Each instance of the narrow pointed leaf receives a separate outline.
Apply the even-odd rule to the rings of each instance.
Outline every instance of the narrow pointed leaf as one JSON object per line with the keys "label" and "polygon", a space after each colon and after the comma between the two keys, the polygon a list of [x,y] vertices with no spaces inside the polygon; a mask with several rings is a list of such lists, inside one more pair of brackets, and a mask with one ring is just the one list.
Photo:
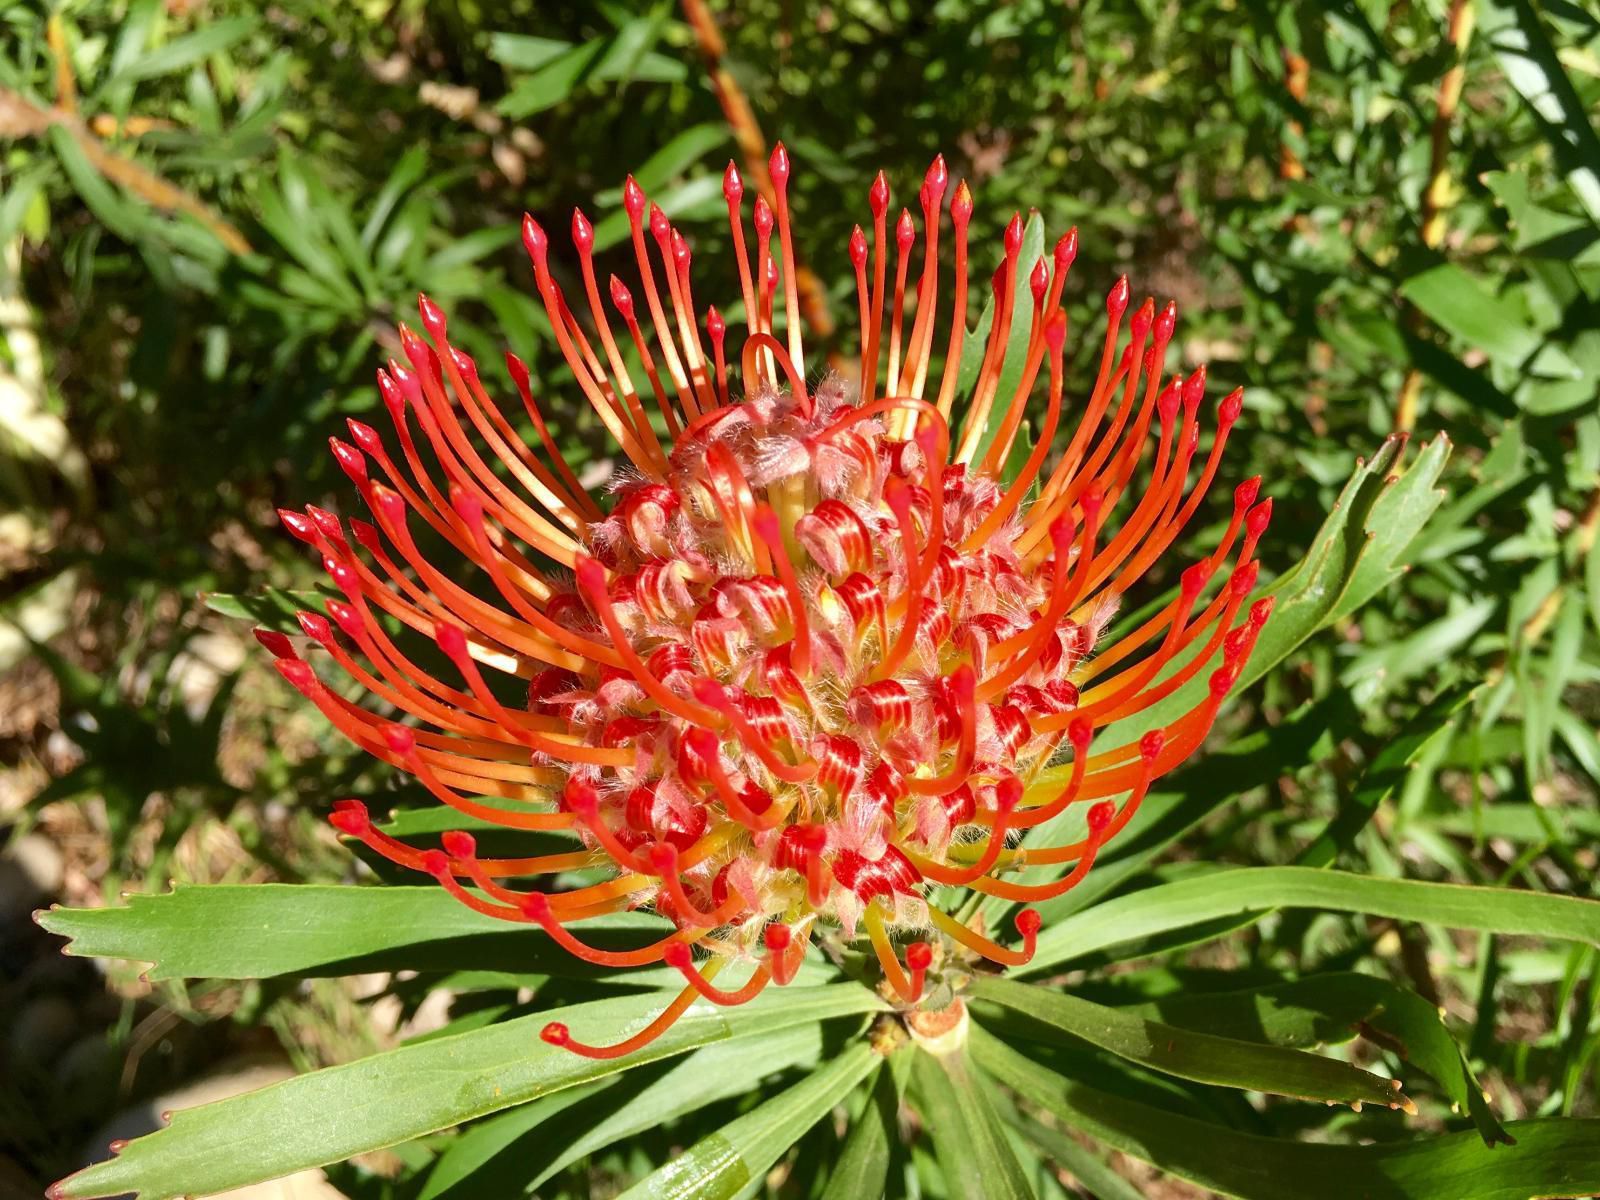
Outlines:
{"label": "narrow pointed leaf", "polygon": [[593,1060],[543,1042],[538,1033],[549,1020],[564,1021],[578,1039],[603,1043],[623,1038],[653,1018],[662,1008],[661,995],[648,993],[582,1004],[448,1037],[432,1039],[291,1079],[254,1092],[176,1113],[169,1128],[131,1142],[114,1157],[94,1165],[57,1184],[57,1200],[82,1200],[136,1193],[140,1200],[161,1200],[221,1192],[390,1146],[562,1090],[711,1043],[880,1009],[883,1003],[866,989],[854,984],[820,988],[772,990],[743,1007],[729,1010],[699,1003],[647,1048],[619,1059]]}
{"label": "narrow pointed leaf", "polygon": [[777,1160],[807,1131],[881,1063],[879,1055],[865,1042],[854,1042],[838,1057],[796,1084],[704,1139],[624,1193],[621,1200],[722,1200],[743,1194],[748,1185],[763,1178]]}
{"label": "narrow pointed leaf", "polygon": [[1507,1127],[1516,1144],[1489,1148],[1472,1132],[1433,1136],[1414,1142],[1351,1146],[1296,1142],[1244,1133],[1113,1095],[1053,1073],[980,1029],[973,1032],[972,1055],[979,1068],[1075,1129],[1111,1147],[1220,1194],[1250,1200],[1278,1200],[1290,1193],[1298,1200],[1529,1200],[1534,1197],[1583,1197],[1600,1190],[1600,1119],[1550,1119],[1515,1122]]}
{"label": "narrow pointed leaf", "polygon": [[[74,956],[120,958],[151,963],[149,979],[196,978],[247,979],[286,976],[336,976],[378,969],[457,969],[515,962],[521,972],[587,975],[593,973],[535,927],[504,922],[470,911],[438,887],[355,887],[331,885],[180,885],[167,894],[133,894],[124,907],[93,909],[52,908],[37,917],[44,929],[70,939],[66,952]],[[644,913],[614,914],[584,924],[585,934],[610,947],[637,945],[661,935],[662,921]]]}
{"label": "narrow pointed leaf", "polygon": [[1313,908],[1362,913],[1462,929],[1558,938],[1600,945],[1600,901],[1521,890],[1383,878],[1303,867],[1267,867],[1220,870],[1121,896],[1047,926],[1039,938],[1036,956],[1019,974],[1035,974],[1073,958],[1150,936],[1257,909]]}
{"label": "narrow pointed leaf", "polygon": [[910,1097],[920,1114],[952,1196],[983,1196],[992,1200],[1030,1200],[1035,1194],[1024,1169],[1008,1143],[1005,1132],[963,1050],[939,1057],[921,1050],[914,1057],[911,1070]]}
{"label": "narrow pointed leaf", "polygon": [[891,1146],[898,1143],[898,1095],[892,1071],[880,1070],[873,1080],[871,1092],[861,1115],[851,1126],[841,1154],[829,1174],[821,1200],[848,1200],[884,1194],[890,1164]]}
{"label": "narrow pointed leaf", "polygon": [[1062,1030],[1118,1056],[1159,1072],[1197,1082],[1325,1102],[1395,1104],[1409,1103],[1394,1082],[1345,1063],[1291,1047],[1234,1038],[1192,1028],[1178,1028],[1131,1009],[1107,1007],[1039,985],[994,977],[977,977],[969,989],[974,999],[989,1001],[1040,1022],[1049,1029]]}

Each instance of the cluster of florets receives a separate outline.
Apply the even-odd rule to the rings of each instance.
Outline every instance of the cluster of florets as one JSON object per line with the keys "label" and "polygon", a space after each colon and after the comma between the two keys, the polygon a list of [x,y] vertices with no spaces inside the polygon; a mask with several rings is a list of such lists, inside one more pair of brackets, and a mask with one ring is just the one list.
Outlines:
{"label": "cluster of florets", "polygon": [[[318,550],[340,596],[300,625],[332,662],[386,707],[383,716],[327,687],[282,634],[261,633],[283,671],[344,733],[469,818],[515,829],[568,831],[570,851],[525,858],[484,858],[464,830],[422,850],[382,833],[357,801],[336,804],[333,823],[395,863],[430,875],[477,912],[538,927],[583,959],[617,967],[663,962],[685,974],[685,990],[651,1026],[614,1047],[586,1046],[553,1024],[545,1037],[592,1056],[626,1053],[654,1037],[697,997],[734,1004],[792,978],[812,938],[869,936],[892,994],[913,1005],[936,964],[972,955],[1014,964],[1031,956],[1038,913],[1019,912],[1020,948],[1002,944],[929,903],[931,885],[954,885],[1024,903],[1063,894],[1086,876],[1102,846],[1131,820],[1152,782],[1199,746],[1269,614],[1266,600],[1246,608],[1270,503],[1242,484],[1220,544],[1182,573],[1174,599],[1106,645],[1121,596],[1166,553],[1207,494],[1241,399],[1225,397],[1195,481],[1206,373],[1163,380],[1176,309],[1129,308],[1126,280],[1111,289],[1101,369],[1072,438],[1058,449],[1065,319],[1059,300],[1077,249],[1073,232],[1034,264],[1021,263],[1021,217],[1009,224],[992,286],[995,318],[956,439],[951,428],[967,322],[969,192],[959,184],[950,202],[956,297],[938,395],[926,400],[938,310],[939,236],[947,179],[942,158],[923,181],[920,282],[906,301],[918,230],[908,212],[896,224],[894,286],[888,286],[887,187],[880,175],[869,194],[875,236],[852,236],[862,347],[859,370],[807,387],[787,200],[788,161],[780,146],[771,163],[775,199],[755,201],[755,263],[747,251],[740,177],[730,165],[725,187],[745,309],[741,399],[730,396],[726,321],[711,308],[702,339],[693,314],[687,242],[629,180],[625,195],[649,329],[616,275],[607,292],[632,354],[616,338],[594,273],[592,228],[580,212],[572,222],[588,330],[552,274],[544,231],[528,217],[523,236],[557,341],[582,390],[632,463],[603,512],[555,448],[521,361],[506,357],[536,448],[486,391],[474,361],[450,344],[444,314],[422,298],[424,338],[401,326],[404,356],[378,375],[400,452],[360,421],[332,448],[375,519],[343,521],[320,508],[282,514],[289,529]],[[1210,688],[1193,708],[1123,745],[1096,746],[1098,732],[1157,703],[1209,668]],[[646,906],[664,919],[660,938],[633,950],[600,949],[580,936],[586,918]],[[1031,323],[1012,395],[998,394],[1020,287],[1032,294]],[[1025,835],[1073,810],[1083,813],[1077,840],[1052,846]],[[1033,449],[1017,445],[1028,400],[1041,379],[1048,394]],[[404,646],[418,634],[435,642],[456,676],[442,680]],[[474,567],[476,579],[438,568],[422,545],[447,545]],[[548,882],[599,864],[613,869],[604,881],[557,891]],[[752,964],[743,986],[725,991],[711,977],[740,959]],[[1006,878],[1022,866],[1061,865],[1050,883]],[[659,419],[648,416],[632,377],[647,376]],[[787,343],[773,334],[781,279]],[[660,294],[646,234],[654,241],[669,300]]]}

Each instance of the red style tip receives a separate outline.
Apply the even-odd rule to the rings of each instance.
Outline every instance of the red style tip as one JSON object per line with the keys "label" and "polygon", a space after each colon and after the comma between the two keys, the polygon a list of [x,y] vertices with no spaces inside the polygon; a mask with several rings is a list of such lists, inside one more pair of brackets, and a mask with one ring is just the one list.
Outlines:
{"label": "red style tip", "polygon": [[1042,305],[1049,280],[1049,275],[1045,259],[1042,255],[1036,262],[1030,276],[1030,288],[1036,306]]}
{"label": "red style tip", "polygon": [[736,207],[741,203],[744,192],[744,185],[739,171],[734,161],[730,160],[725,171],[723,179],[723,192],[726,200],[730,206]]}
{"label": "red style tip", "polygon": [[574,571],[578,584],[587,590],[603,595],[606,588],[605,569],[599,561],[587,555],[579,555],[575,560]]}
{"label": "red style tip", "polygon": [[329,437],[330,447],[339,466],[350,479],[359,486],[367,481],[368,477],[366,460],[359,450],[336,437]]}
{"label": "red style tip", "polygon": [[1210,560],[1206,559],[1192,565],[1184,570],[1181,575],[1181,591],[1185,598],[1191,601],[1200,594],[1211,577]]}
{"label": "red style tip", "polygon": [[1005,252],[1008,259],[1014,259],[1020,252],[1023,235],[1023,224],[1020,212],[1016,212],[1006,227],[1003,240]]}
{"label": "red style tip", "polygon": [[1063,350],[1067,324],[1066,313],[1058,309],[1051,317],[1046,326],[1044,334],[1048,349],[1054,354],[1060,354]]}
{"label": "red style tip", "polygon": [[875,218],[881,218],[887,211],[890,198],[890,189],[884,174],[880,169],[869,190],[869,206]]}
{"label": "red style tip", "polygon": [[849,240],[848,247],[849,257],[853,268],[858,269],[864,268],[868,255],[868,246],[866,237],[860,225],[855,225]]}
{"label": "red style tip", "polygon": [[542,228],[530,214],[524,213],[522,225],[522,238],[525,249],[537,273],[542,274],[547,270],[548,254],[548,240]]}
{"label": "red style tip", "polygon": [[1177,304],[1173,301],[1169,301],[1163,308],[1155,324],[1154,334],[1156,345],[1164,347],[1170,342],[1174,334],[1177,317]]}
{"label": "red style tip", "polygon": [[292,510],[280,509],[277,510],[280,521],[290,533],[298,539],[309,544],[314,543],[317,537],[316,525],[303,514]]}
{"label": "red style tip", "polygon": [[278,631],[258,627],[252,630],[253,635],[259,644],[277,659],[295,658],[295,652],[288,636]]}
{"label": "red style tip", "polygon": [[1259,475],[1246,480],[1236,487],[1234,494],[1234,503],[1237,510],[1247,509],[1254,503],[1259,493],[1263,477]]}
{"label": "red style tip", "polygon": [[442,309],[424,293],[419,293],[418,298],[419,315],[423,325],[435,342],[442,344],[446,338],[447,330],[447,320]]}
{"label": "red style tip", "polygon": [[307,611],[296,612],[297,621],[305,635],[322,645],[326,645],[334,640],[333,628],[326,618],[320,614]]}
{"label": "red style tip", "polygon": [[769,172],[774,183],[775,188],[781,193],[785,190],[790,176],[791,166],[789,156],[783,143],[779,140],[774,147],[769,159]]}
{"label": "red style tip", "polygon": [[361,837],[369,832],[371,825],[369,812],[364,804],[357,800],[347,799],[334,802],[333,810],[329,815],[329,823],[340,832],[350,836]]}
{"label": "red style tip", "polygon": [[758,235],[764,239],[770,236],[774,225],[774,216],[771,207],[763,196],[758,196],[753,207],[753,215],[754,225]]}
{"label": "red style tip", "polygon": [[1218,412],[1219,421],[1224,425],[1230,425],[1238,420],[1242,412],[1243,402],[1243,389],[1239,388],[1228,394],[1219,405]]}
{"label": "red style tip", "polygon": [[909,210],[903,209],[896,225],[896,242],[898,251],[903,255],[910,249],[915,239],[915,227]]}
{"label": "red style tip", "polygon": [[395,724],[390,724],[384,728],[384,735],[386,743],[394,754],[404,756],[411,754],[415,749],[415,735],[410,728]]}
{"label": "red style tip", "polygon": [[1197,405],[1203,396],[1206,382],[1207,368],[1203,363],[1183,382],[1183,401],[1186,407],[1192,407]]}
{"label": "red style tip", "polygon": [[974,205],[972,193],[966,182],[962,180],[957,184],[951,205],[951,213],[953,221],[958,231],[965,231],[973,211]]}
{"label": "red style tip", "polygon": [[925,174],[924,185],[934,206],[941,200],[948,181],[948,172],[944,157],[941,152],[935,156]]}
{"label": "red style tip", "polygon": [[613,304],[625,321],[632,322],[634,315],[634,306],[631,294],[619,277],[614,274],[610,276],[609,285],[610,294]]}
{"label": "red style tip", "polygon": [[316,675],[308,664],[297,658],[278,658],[274,663],[280,674],[289,684],[304,694],[308,694],[318,686]]}
{"label": "red style tip", "polygon": [[462,488],[452,485],[450,491],[450,499],[453,510],[468,526],[476,526],[484,520],[484,510],[481,500],[476,496]]}
{"label": "red style tip", "polygon": [[1140,739],[1139,748],[1140,755],[1143,760],[1149,762],[1153,761],[1158,757],[1165,745],[1165,730],[1157,729],[1148,732]]}
{"label": "red style tip", "polygon": [[420,867],[425,873],[440,878],[452,875],[449,857],[443,851],[436,849],[430,849],[422,852],[419,863]]}
{"label": "red style tip", "polygon": [[666,238],[671,230],[670,222],[662,209],[653,202],[650,206],[649,221],[652,235],[659,241]]}
{"label": "red style tip", "polygon": [[1230,579],[1230,587],[1234,595],[1242,598],[1250,593],[1254,589],[1259,573],[1259,561],[1253,559],[1236,568]]}
{"label": "red style tip", "polygon": [[528,388],[530,379],[528,368],[524,362],[515,354],[508,349],[504,356],[505,364],[508,372],[511,376],[515,385],[521,390]]}
{"label": "red style tip", "polygon": [[1087,825],[1092,838],[1098,839],[1105,834],[1116,814],[1116,805],[1113,801],[1105,800],[1094,804],[1090,809],[1087,815]]}
{"label": "red style tip", "polygon": [[1032,940],[1039,932],[1042,926],[1042,917],[1036,909],[1026,908],[1018,913],[1015,919],[1015,926],[1025,939]]}
{"label": "red style tip", "polygon": [[357,446],[368,453],[376,454],[382,451],[382,445],[381,438],[373,427],[351,418],[347,418],[347,427],[352,438]]}
{"label": "red style tip", "polygon": [[771,923],[765,927],[763,935],[766,947],[770,952],[780,953],[788,949],[792,942],[792,931],[789,926],[779,923]]}
{"label": "red style tip", "polygon": [[1246,529],[1250,536],[1258,538],[1265,532],[1271,520],[1273,505],[1273,500],[1269,497],[1261,502],[1246,518]]}
{"label": "red style tip", "polygon": [[1072,227],[1057,243],[1054,250],[1054,258],[1058,272],[1065,272],[1072,266],[1078,253],[1079,235],[1076,227]]}
{"label": "red style tip", "polygon": [[1088,721],[1082,718],[1076,718],[1068,726],[1067,732],[1069,740],[1077,752],[1081,752],[1087,749],[1093,738],[1093,725]]}
{"label": "red style tip", "polygon": [[624,182],[623,193],[624,207],[629,216],[631,224],[637,225],[645,209],[647,202],[646,196],[630,173]]}
{"label": "red style tip", "polygon": [[571,236],[574,244],[582,256],[586,256],[592,252],[594,241],[594,233],[592,225],[581,209],[575,208],[571,219]]}
{"label": "red style tip", "polygon": [[1136,311],[1130,322],[1132,336],[1135,342],[1141,341],[1149,330],[1154,320],[1155,311],[1153,298],[1147,298]]}
{"label": "red style tip", "polygon": [[459,659],[467,655],[467,641],[465,632],[459,627],[445,622],[440,622],[435,625],[435,642],[441,651],[453,660]]}
{"label": "red style tip", "polygon": [[713,306],[709,306],[707,311],[706,326],[708,334],[714,343],[720,343],[725,339],[726,325],[721,313]]}
{"label": "red style tip", "polygon": [[691,969],[692,959],[692,953],[687,945],[682,942],[672,942],[665,947],[662,953],[663,963],[675,969],[682,970]]}
{"label": "red style tip", "polygon": [[1119,278],[1107,296],[1107,310],[1114,319],[1119,318],[1125,312],[1130,300],[1130,288],[1128,279],[1125,274]]}
{"label": "red style tip", "polygon": [[470,860],[476,857],[476,840],[471,834],[461,830],[450,830],[441,834],[441,844],[445,852],[455,859]]}
{"label": "red style tip", "polygon": [[674,229],[670,231],[670,245],[674,260],[680,272],[686,272],[690,266],[691,254],[686,241],[678,230]]}
{"label": "red style tip", "polygon": [[543,1041],[555,1047],[567,1047],[571,1041],[570,1029],[565,1024],[558,1022],[550,1022],[542,1028],[540,1036]]}
{"label": "red style tip", "polygon": [[928,943],[919,941],[908,946],[906,950],[906,964],[912,971],[926,971],[932,964],[932,948]]}

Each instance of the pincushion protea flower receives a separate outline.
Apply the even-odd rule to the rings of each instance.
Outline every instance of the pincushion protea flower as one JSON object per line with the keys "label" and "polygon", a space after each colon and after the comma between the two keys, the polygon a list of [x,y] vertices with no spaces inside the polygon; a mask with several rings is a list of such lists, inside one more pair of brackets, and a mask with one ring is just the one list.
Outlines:
{"label": "pincushion protea flower", "polygon": [[[1022,262],[1023,221],[1011,219],[992,284],[994,318],[970,394],[958,397],[968,314],[970,190],[957,184],[947,206],[954,244],[953,309],[934,388],[947,167],[937,158],[920,188],[921,227],[903,210],[889,239],[889,189],[881,173],[869,192],[873,235],[851,235],[862,350],[854,380],[833,372],[814,383],[798,316],[788,157],[780,145],[770,160],[774,197],[754,200],[752,256],[739,173],[730,164],[724,185],[744,316],[742,346],[715,307],[697,324],[687,241],[630,178],[624,192],[641,297],[616,276],[600,287],[589,220],[573,214],[577,281],[558,283],[544,230],[527,216],[522,236],[554,335],[580,389],[631,463],[607,512],[585,491],[552,442],[524,365],[509,353],[506,365],[538,444],[525,442],[426,296],[419,312],[430,342],[401,325],[404,358],[377,375],[396,441],[355,420],[332,451],[375,518],[347,523],[319,508],[281,514],[291,532],[317,549],[342,598],[299,622],[336,667],[385,706],[381,716],[323,683],[284,635],[260,632],[284,676],[350,738],[468,817],[519,830],[569,830],[571,852],[517,859],[481,857],[465,831],[421,851],[376,829],[358,801],[338,802],[332,824],[401,866],[431,875],[460,902],[488,916],[536,926],[586,962],[625,968],[665,962],[688,984],[652,1024],[613,1046],[584,1045],[553,1023],[544,1039],[594,1057],[618,1056],[649,1043],[698,998],[735,1005],[793,977],[810,940],[826,929],[871,940],[889,991],[913,1006],[936,962],[1026,963],[1041,925],[1036,909],[1019,912],[1020,949],[999,943],[929,903],[933,884],[1027,902],[1061,895],[1079,883],[1158,778],[1199,746],[1269,614],[1269,600],[1243,610],[1256,579],[1255,549],[1271,512],[1255,478],[1238,487],[1221,543],[1182,573],[1178,596],[1109,646],[1103,636],[1122,596],[1164,556],[1205,499],[1242,402],[1234,391],[1203,421],[1204,370],[1163,382],[1176,308],[1130,307],[1126,278],[1112,288],[1098,375],[1063,449],[1063,290],[1078,247],[1072,231],[1035,263]],[[1096,745],[1096,732],[1171,695],[1222,653],[1204,700],[1126,745]],[[583,940],[585,918],[648,906],[676,928],[638,950],[603,950]],[[1083,804],[1085,836],[1064,845],[1022,844],[1021,835]],[[1036,444],[1008,478],[1026,402],[1042,376],[1048,397]],[[1019,288],[1033,297],[1020,378],[1001,393]],[[611,877],[564,892],[510,884],[601,865]],[[452,669],[441,678],[403,649],[404,629],[433,640]],[[440,566],[422,551],[423,531],[470,564],[471,574]],[[1053,883],[1020,883],[1007,874],[1037,864],[1073,865]],[[713,984],[718,969],[739,960],[752,968],[736,989]]]}

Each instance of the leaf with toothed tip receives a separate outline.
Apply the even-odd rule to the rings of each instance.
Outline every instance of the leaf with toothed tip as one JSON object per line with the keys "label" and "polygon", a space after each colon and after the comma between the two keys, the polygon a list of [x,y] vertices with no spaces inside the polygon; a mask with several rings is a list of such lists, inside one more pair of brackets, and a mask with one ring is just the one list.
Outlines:
{"label": "leaf with toothed tip", "polygon": [[[97,1163],[54,1185],[52,1200],[81,1200],[135,1193],[140,1200],[164,1200],[223,1192],[397,1144],[625,1070],[718,1042],[842,1018],[860,1018],[885,1006],[871,991],[855,983],[770,992],[735,1010],[697,1004],[646,1049],[618,1059],[590,1059],[542,1042],[537,1033],[552,1017],[572,1026],[579,1036],[609,1038],[650,1021],[663,1007],[660,992],[585,1003],[413,1044],[175,1114],[170,1127],[129,1143],[114,1157]],[[878,1059],[864,1042],[855,1043],[868,1067]],[[843,1096],[830,1090],[818,1116]]]}
{"label": "leaf with toothed tip", "polygon": [[1351,1196],[1397,1200],[1525,1200],[1530,1197],[1588,1196],[1600,1188],[1600,1157],[1593,1151],[1600,1137],[1600,1121],[1561,1118],[1513,1122],[1507,1127],[1516,1145],[1485,1147],[1473,1131],[1436,1135],[1419,1140],[1355,1146],[1305,1142],[1241,1132],[1222,1124],[1175,1113],[1063,1077],[981,1029],[972,1031],[971,1058],[983,1072],[1055,1116],[1076,1132],[1219,1194],[1257,1200],[1293,1195],[1299,1200],[1350,1200]]}
{"label": "leaf with toothed tip", "polygon": [[[1011,324],[997,389],[985,432],[979,441],[974,461],[980,461],[1005,419],[1022,377],[1032,320],[1033,298],[1028,288],[1019,282],[1013,301]],[[976,382],[990,332],[995,320],[995,300],[991,294],[974,328],[965,334],[955,396],[959,398],[969,397]],[[1032,211],[1023,232],[1018,260],[1020,272],[1025,276],[1045,253],[1045,229],[1042,215]],[[959,445],[966,432],[964,425],[953,444]],[[1039,384],[1047,374],[1042,371]]]}
{"label": "leaf with toothed tip", "polygon": [[1062,1031],[1151,1070],[1201,1083],[1317,1101],[1410,1106],[1396,1082],[1342,1062],[1295,1048],[1224,1036],[1195,1029],[1179,1029],[1132,1010],[1107,1007],[1046,987],[995,977],[976,977],[968,990],[974,1001],[997,1005],[1027,1019],[1024,1034],[1032,1040],[1050,1042]]}
{"label": "leaf with toothed tip", "polygon": [[292,591],[268,588],[253,594],[206,593],[203,598],[207,608],[224,616],[252,621],[266,629],[297,635],[303,634],[296,615],[303,610],[322,611],[328,597],[321,592],[300,590]]}

